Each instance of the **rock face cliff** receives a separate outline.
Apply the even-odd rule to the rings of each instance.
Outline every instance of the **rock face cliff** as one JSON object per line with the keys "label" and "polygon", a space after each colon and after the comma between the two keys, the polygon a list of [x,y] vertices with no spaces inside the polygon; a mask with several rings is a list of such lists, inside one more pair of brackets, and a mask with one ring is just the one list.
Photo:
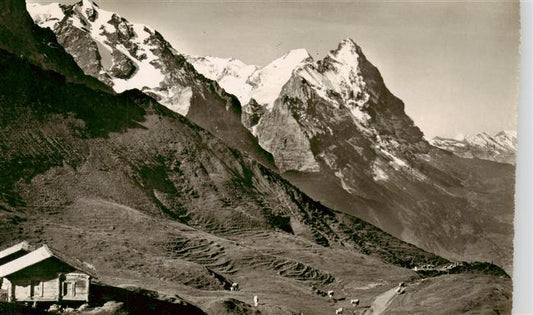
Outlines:
{"label": "rock face cliff", "polygon": [[[73,56],[84,56],[76,41],[60,40],[70,32],[84,31],[92,42],[104,45],[124,61],[123,54],[139,69],[143,65],[162,74],[150,86],[136,86],[176,111],[188,88],[193,93],[185,116],[238,148],[263,161],[269,161],[262,149],[270,153],[283,176],[315,199],[333,208],[362,217],[396,236],[426,249],[454,259],[493,261],[509,270],[512,265],[512,237],[514,168],[510,165],[498,165],[484,161],[463,159],[430,145],[411,119],[405,114],[403,102],[388,90],[379,71],[366,57],[359,46],[351,39],[344,40],[323,59],[314,61],[304,49],[293,50],[265,67],[249,66],[237,60],[208,57],[181,56],[171,49],[158,32],[146,27],[136,26],[98,8],[91,2],[85,1],[71,6],[58,6],[62,14],[46,14],[42,6],[28,6],[34,18],[41,26],[53,28],[60,41]],[[129,64],[119,65],[113,61],[113,54],[104,62],[105,53],[99,52],[101,60],[78,60],[82,68],[117,89],[124,82],[136,82],[137,69],[132,75]],[[114,64],[119,68],[114,72],[109,70]],[[76,26],[83,20],[86,28]],[[86,56],[98,56],[89,51]],[[243,104],[242,111],[237,101]]]}
{"label": "rock face cliff", "polygon": [[173,111],[187,117],[231,145],[248,153],[258,160],[267,165],[273,166],[272,157],[257,145],[257,141],[241,123],[241,108],[237,99],[223,90],[217,83],[202,76],[156,31],[145,25],[131,23],[117,14],[100,9],[97,4],[90,0],[86,0],[70,5],[62,5],[55,3],[46,5],[28,4],[27,8],[35,22],[42,27],[51,29],[56,35],[58,41],[74,59],[87,75],[97,78],[118,93],[131,89],[139,89]]}
{"label": "rock face cliff", "polygon": [[[343,169],[350,163],[367,164],[368,175],[376,177],[382,173],[379,164],[390,164],[399,169],[408,165],[402,158],[417,153],[428,153],[429,146],[420,131],[403,111],[404,106],[402,102],[388,91],[377,69],[369,63],[359,48],[351,39],[340,42],[339,47],[322,60],[306,63],[294,71],[292,75],[281,91],[271,110],[264,115],[256,128],[256,134],[261,145],[274,155],[276,162],[282,171],[319,171],[318,159],[341,178]],[[315,164],[311,168],[304,164],[294,163],[294,157],[303,155],[303,147],[306,153],[314,155]],[[294,135],[304,135],[296,139]],[[287,142],[287,147],[282,146]]]}
{"label": "rock face cliff", "polygon": [[451,152],[461,157],[468,158],[475,158],[493,161],[502,163],[515,164],[516,160],[517,136],[516,131],[501,131],[492,136],[484,132],[471,136],[454,139],[438,137],[433,138],[430,142],[432,145]]}

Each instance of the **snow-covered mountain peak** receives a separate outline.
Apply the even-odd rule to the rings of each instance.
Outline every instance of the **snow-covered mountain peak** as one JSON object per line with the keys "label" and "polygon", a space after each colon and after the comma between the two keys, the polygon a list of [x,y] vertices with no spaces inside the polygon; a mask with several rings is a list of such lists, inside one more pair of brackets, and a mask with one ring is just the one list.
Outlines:
{"label": "snow-covered mountain peak", "polygon": [[358,124],[364,124],[368,121],[370,117],[363,109],[370,97],[366,90],[366,85],[359,66],[361,51],[352,39],[345,39],[339,43],[338,48],[329,52],[325,58],[314,63],[309,63],[303,67],[298,71],[298,75],[306,81],[317,93],[321,97],[337,107],[344,103],[349,109],[351,113]]}
{"label": "snow-covered mountain peak", "polygon": [[281,66],[279,65],[288,66],[295,66],[309,58],[313,59],[312,58],[308,51],[303,48],[299,48],[301,49],[295,49],[289,50],[286,54],[272,62],[264,68],[266,68],[270,66]]}
{"label": "snow-covered mountain peak", "polygon": [[240,60],[232,58],[224,58],[208,56],[186,56],[187,60],[193,65],[197,72],[205,76],[206,78],[217,81],[220,86],[230,93],[236,96],[242,105],[246,105],[249,101],[252,87],[246,82],[252,74],[258,70],[258,67],[254,65],[248,65]]}
{"label": "snow-covered mountain peak", "polygon": [[450,139],[439,137],[434,138],[429,142],[433,145],[442,149],[452,152],[457,155],[463,157],[470,158],[474,157],[499,162],[514,164],[517,145],[517,131],[507,130],[505,131],[501,131],[492,136],[486,132],[481,132],[477,134],[464,137],[461,139]]}
{"label": "snow-covered mountain peak", "polygon": [[[64,5],[52,4],[46,6],[38,4],[27,4],[27,9],[34,20],[39,26],[51,28],[56,34],[60,42],[81,66],[86,74],[96,77],[113,88],[117,92],[121,92],[131,89],[139,89],[149,94],[174,111],[186,116],[190,105],[191,93],[191,88],[181,84],[175,75],[169,75],[172,71],[166,63],[165,58],[170,58],[167,53],[170,46],[156,31],[142,24],[132,23],[115,13],[100,9],[96,3],[90,0],[83,0],[71,5]],[[174,82],[170,84],[169,80]]]}
{"label": "snow-covered mountain peak", "polygon": [[306,49],[292,49],[281,57],[261,68],[254,65],[248,65],[238,59],[210,57],[187,56],[188,61],[194,66],[197,71],[206,77],[216,81],[228,92],[236,96],[245,108],[252,99],[265,108],[270,111],[274,102],[280,93],[283,86],[290,78],[294,70],[306,62],[313,60]]}
{"label": "snow-covered mountain peak", "polygon": [[474,135],[466,136],[465,141],[471,144],[482,146],[485,146],[490,144],[494,142],[494,139],[486,132],[481,132],[479,133]]}
{"label": "snow-covered mountain peak", "polygon": [[27,8],[36,24],[40,26],[40,27],[53,29],[65,16],[63,11],[58,3],[51,3],[46,5],[35,3],[28,3]]}
{"label": "snow-covered mountain peak", "polygon": [[258,67],[254,65],[248,65],[240,60],[232,58],[224,58],[208,56],[187,56],[187,58],[194,66],[197,71],[212,80],[221,81],[230,77],[241,79],[243,84],[247,80],[250,75],[258,69]]}
{"label": "snow-covered mountain peak", "polygon": [[[457,134],[453,139],[459,141],[464,141],[466,137],[465,134],[461,133]],[[435,137],[438,138],[440,137]]]}
{"label": "snow-covered mountain peak", "polygon": [[328,56],[335,61],[343,64],[348,65],[357,66],[358,62],[359,55],[361,52],[360,48],[352,39],[348,38],[343,40],[339,43],[337,50],[331,50]]}
{"label": "snow-covered mountain peak", "polygon": [[517,139],[517,131],[513,130],[503,130],[495,134],[495,137],[506,137],[510,139]]}
{"label": "snow-covered mountain peak", "polygon": [[289,80],[294,70],[296,69],[305,63],[312,61],[310,54],[304,49],[296,49],[291,50],[281,57],[275,60],[266,66],[252,74],[247,82],[253,86],[251,97],[260,104],[265,105],[267,110],[271,110],[275,101],[278,97],[284,84]]}

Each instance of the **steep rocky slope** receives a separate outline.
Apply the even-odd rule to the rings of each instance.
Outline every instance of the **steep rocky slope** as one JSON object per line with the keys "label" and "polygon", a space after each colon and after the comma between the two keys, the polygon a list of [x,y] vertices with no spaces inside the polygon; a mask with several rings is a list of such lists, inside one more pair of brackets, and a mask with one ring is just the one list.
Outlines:
{"label": "steep rocky slope", "polygon": [[[16,240],[25,239],[34,243],[45,242],[94,265],[101,281],[125,288],[139,287],[158,291],[157,295],[180,305],[177,294],[212,314],[239,309],[270,314],[308,313],[313,314],[332,313],[336,307],[349,307],[349,297],[361,298],[361,304],[355,311],[364,312],[376,298],[400,282],[420,278],[414,271],[405,268],[424,264],[443,265],[446,260],[405,243],[357,218],[331,210],[312,200],[269,169],[226,145],[209,133],[167,109],[138,91],[131,91],[118,95],[71,82],[73,77],[41,69],[38,64],[21,57],[6,45],[0,51],[0,227],[0,243],[2,247]],[[511,282],[498,268],[492,266],[492,271],[501,276],[480,277],[473,300],[485,301],[484,288],[493,288],[496,281]],[[235,280],[241,284],[241,292],[228,292],[228,286]],[[259,295],[261,303],[255,310],[249,305],[252,295]],[[316,293],[335,289],[336,298],[330,299]],[[486,307],[498,310],[500,301],[493,303],[489,300]],[[33,26],[18,22],[19,31]],[[9,0],[7,6],[21,2]],[[34,54],[43,53],[35,48]]]}
{"label": "steep rocky slope", "polygon": [[492,136],[484,132],[471,136],[455,139],[437,137],[433,138],[430,142],[432,145],[451,152],[458,156],[466,158],[475,158],[493,161],[502,163],[515,164],[516,159],[517,139],[517,135],[516,131],[501,131]]}
{"label": "steep rocky slope", "polygon": [[237,99],[232,95],[228,94],[214,81],[209,80],[197,73],[191,65],[156,31],[145,25],[131,23],[119,15],[100,9],[97,4],[90,0],[85,0],[71,5],[62,5],[55,3],[46,5],[28,4],[28,8],[36,22],[44,28],[53,30],[59,42],[74,59],[87,75],[97,78],[120,93],[128,89],[139,89],[170,109],[185,116],[233,146],[250,154],[263,163],[273,167],[272,156],[258,146],[257,141],[241,123],[241,108]]}
{"label": "steep rocky slope", "polygon": [[[45,69],[57,71],[68,74],[68,79],[72,81],[86,84],[94,88],[105,90],[110,90],[106,86],[97,80],[85,75],[78,66],[72,57],[66,54],[64,48],[58,44],[53,33],[49,30],[43,29],[34,24],[31,18],[24,9],[25,4],[24,1],[7,1],[2,6],[3,10],[0,13],[0,18],[3,22],[0,26],[0,48],[9,50],[18,56],[27,59]],[[28,27],[20,28],[20,23],[24,23]]]}

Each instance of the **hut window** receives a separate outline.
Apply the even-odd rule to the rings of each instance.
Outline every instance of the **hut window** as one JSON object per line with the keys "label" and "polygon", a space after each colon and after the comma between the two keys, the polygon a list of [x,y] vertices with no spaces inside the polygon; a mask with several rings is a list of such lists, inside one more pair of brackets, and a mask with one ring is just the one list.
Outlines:
{"label": "hut window", "polygon": [[68,283],[66,282],[65,281],[62,285],[62,295],[64,296],[68,295],[69,291],[68,293]]}
{"label": "hut window", "polygon": [[75,284],[76,283],[68,281],[70,282],[65,282],[64,281],[62,290],[63,292],[63,296],[75,296]]}
{"label": "hut window", "polygon": [[31,280],[31,296],[34,297],[42,297],[44,292],[44,282]]}

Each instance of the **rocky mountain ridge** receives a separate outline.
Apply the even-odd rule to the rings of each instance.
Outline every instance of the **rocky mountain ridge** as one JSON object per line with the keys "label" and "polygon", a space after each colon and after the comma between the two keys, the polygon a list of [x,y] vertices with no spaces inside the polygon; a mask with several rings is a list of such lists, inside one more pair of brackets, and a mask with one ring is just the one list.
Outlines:
{"label": "rocky mountain ridge", "polygon": [[237,99],[232,95],[228,94],[214,81],[209,80],[197,73],[194,69],[158,32],[143,24],[131,23],[117,14],[103,10],[92,0],[84,0],[71,5],[27,3],[27,8],[37,24],[54,31],[58,41],[74,59],[87,75],[97,78],[119,93],[129,89],[139,89],[173,111],[185,116],[233,146],[250,154],[259,161],[273,168],[272,157],[259,146],[256,139],[241,125],[241,108]]}
{"label": "rocky mountain ridge", "polygon": [[517,139],[517,135],[516,131],[501,131],[492,136],[485,132],[470,136],[454,139],[438,137],[433,138],[430,142],[432,145],[451,152],[461,157],[468,158],[475,158],[493,161],[502,163],[515,164],[516,159]]}

